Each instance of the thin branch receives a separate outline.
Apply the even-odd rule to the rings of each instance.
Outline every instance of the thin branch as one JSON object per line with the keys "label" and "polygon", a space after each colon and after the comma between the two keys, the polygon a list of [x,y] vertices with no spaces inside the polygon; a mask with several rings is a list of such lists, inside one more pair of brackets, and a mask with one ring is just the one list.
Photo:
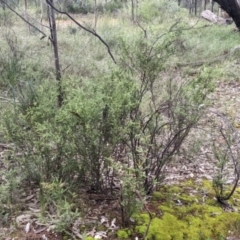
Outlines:
{"label": "thin branch", "polygon": [[23,17],[17,12],[12,8],[11,9],[10,5],[4,0],[1,1],[13,12],[25,22],[29,25],[31,26],[46,37],[47,35],[38,28],[32,24]]}
{"label": "thin branch", "polygon": [[[49,29],[49,27],[43,24],[37,20],[28,13],[25,13],[25,14],[37,23],[44,27]],[[17,4],[13,1],[11,2],[19,9],[21,10],[19,11],[26,11],[22,8]]]}
{"label": "thin branch", "polygon": [[229,200],[230,198],[234,193],[238,185],[239,180],[240,178],[239,169],[237,169],[237,162],[233,155],[233,153],[231,147],[231,146],[228,139],[221,128],[220,130],[221,134],[224,139],[226,143],[232,159],[234,165],[235,171],[235,176],[236,174],[235,181],[234,185],[230,193],[225,196],[226,197],[222,196],[220,200]]}
{"label": "thin branch", "polygon": [[90,33],[99,39],[106,47],[111,58],[116,65],[116,61],[112,54],[109,46],[102,38],[102,37],[93,30],[91,30],[85,27],[78,22],[70,15],[67,12],[63,11],[62,11],[53,6],[49,1],[50,0],[46,0],[47,4],[51,6],[54,10],[61,14],[63,14],[67,16],[76,24],[80,27],[86,31]]}
{"label": "thin branch", "polygon": [[231,52],[224,54],[216,57],[209,60],[196,62],[181,63],[177,63],[177,66],[181,67],[188,66],[196,67],[201,66],[205,64],[209,64],[207,65],[213,64],[219,61],[224,61],[227,57],[231,56]]}
{"label": "thin branch", "polygon": [[147,205],[144,201],[144,200],[139,192],[139,191],[136,190],[135,193],[136,195],[140,200],[143,204],[143,205],[149,216],[149,221],[147,227],[146,231],[145,229],[144,238],[142,239],[145,239],[148,234],[152,220],[153,220],[153,216]]}

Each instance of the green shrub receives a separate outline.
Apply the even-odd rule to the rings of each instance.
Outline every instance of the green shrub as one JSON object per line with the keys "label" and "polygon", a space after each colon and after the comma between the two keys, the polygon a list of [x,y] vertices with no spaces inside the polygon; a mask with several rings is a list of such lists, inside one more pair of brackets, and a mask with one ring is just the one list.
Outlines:
{"label": "green shrub", "polygon": [[[64,183],[58,180],[53,180],[53,182],[49,183],[42,182],[40,186],[40,197],[39,195],[40,200],[41,214],[40,219],[42,220],[46,217],[45,221],[47,221],[55,225],[55,232],[63,232],[70,227],[75,220],[80,216],[78,209],[73,211],[75,207],[73,200],[74,195],[69,192],[68,186]],[[54,213],[54,216],[49,218],[48,214],[46,213],[50,211],[51,208],[51,212]]]}
{"label": "green shrub", "polygon": [[61,161],[58,157],[58,153],[54,152],[58,145],[56,144],[61,144],[63,140],[63,136],[60,135],[62,128],[56,132],[56,124],[55,120],[58,110],[55,102],[57,94],[54,86],[49,86],[50,84],[42,82],[42,85],[36,82],[34,86],[26,83],[24,87],[14,88],[15,105],[14,109],[6,113],[5,118],[6,128],[9,140],[15,142],[18,150],[24,153],[18,160],[23,169],[29,178],[39,183],[41,180],[45,181],[58,176],[62,170],[59,166],[61,165]]}
{"label": "green shrub", "polygon": [[90,1],[85,1],[73,0],[75,1],[70,1],[66,4],[66,8],[67,12],[77,14],[83,14],[92,13],[94,12],[94,8]]}
{"label": "green shrub", "polygon": [[[181,28],[176,24],[170,28],[169,32],[162,33],[159,38],[159,33],[150,32],[147,39],[143,38],[141,34],[131,41],[126,41],[122,39],[119,44],[122,51],[121,66],[131,73],[138,85],[134,97],[135,107],[130,109],[129,118],[130,119],[127,131],[128,137],[128,141],[131,142],[129,149],[137,177],[138,172],[144,172],[145,176],[144,185],[146,192],[151,192],[154,184],[162,180],[163,175],[162,170],[166,164],[168,164],[172,156],[176,153],[194,125],[198,122],[201,116],[201,112],[204,108],[207,95],[212,92],[214,87],[211,81],[214,77],[214,73],[211,68],[204,68],[200,71],[199,75],[186,81],[182,78],[177,77],[178,73],[169,74],[169,67],[171,56],[176,52],[175,43],[181,36]],[[165,75],[166,68],[168,70]]]}
{"label": "green shrub", "polygon": [[88,82],[84,82],[81,87],[75,90],[70,89],[70,91],[67,95],[65,110],[66,115],[64,121],[68,121],[73,131],[72,138],[79,152],[79,156],[81,164],[81,173],[82,177],[90,176],[89,182],[93,187],[98,189],[102,188],[102,183],[104,175],[108,170],[111,165],[109,160],[118,144],[125,138],[125,129],[127,122],[127,115],[132,105],[132,93],[135,89],[134,84],[128,76],[121,72],[114,72],[108,76],[99,77]]}
{"label": "green shrub", "polygon": [[121,1],[110,1],[110,2],[104,5],[105,11],[111,13],[112,13],[122,8],[123,8],[123,2]]}
{"label": "green shrub", "polygon": [[176,15],[177,12],[178,14],[179,9],[176,1],[162,0],[156,0],[152,1],[144,1],[139,3],[139,6],[137,11],[139,19],[145,22],[148,22],[153,20],[157,18],[160,18],[162,22],[163,21],[170,16],[172,17]]}
{"label": "green shrub", "polygon": [[42,181],[51,181],[51,179],[58,178],[69,181],[74,177],[79,177],[87,182],[94,187],[102,188],[102,173],[107,173],[110,161],[108,159],[112,154],[115,148],[124,137],[125,132],[124,128],[126,124],[126,117],[132,105],[132,91],[134,91],[134,83],[130,80],[128,76],[120,72],[116,72],[104,77],[93,79],[83,84],[81,88],[74,89],[65,89],[66,97],[64,106],[60,109],[56,106],[57,89],[57,85],[44,81],[36,86],[25,84],[24,88],[15,88],[15,95],[16,102],[14,110],[6,113],[5,118],[6,127],[9,140],[14,142],[20,151],[24,152],[24,156],[19,160],[30,178],[34,178],[37,182]]}

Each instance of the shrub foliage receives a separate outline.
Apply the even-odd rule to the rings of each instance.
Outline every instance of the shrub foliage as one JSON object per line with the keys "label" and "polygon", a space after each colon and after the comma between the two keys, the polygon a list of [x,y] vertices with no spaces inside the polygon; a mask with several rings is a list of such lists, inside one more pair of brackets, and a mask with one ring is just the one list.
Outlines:
{"label": "shrub foliage", "polygon": [[[44,79],[25,80],[19,85],[17,72],[21,62],[17,57],[14,62],[9,62],[4,72],[5,76],[11,76],[11,91],[14,101],[11,108],[4,113],[6,135],[9,141],[15,144],[14,166],[20,168],[22,173],[22,178],[41,187],[41,193],[45,207],[51,196],[44,191],[55,182],[67,184],[69,190],[84,189],[95,192],[112,191],[118,188],[123,224],[127,225],[132,214],[141,203],[144,198],[136,197],[151,193],[164,177],[164,169],[178,151],[191,130],[197,123],[201,116],[207,96],[212,89],[212,72],[207,68],[202,68],[196,76],[186,78],[180,70],[171,64],[171,57],[177,52],[177,45],[182,35],[181,25],[178,21],[166,31],[159,32],[159,28],[147,31],[142,28],[133,33],[135,39],[130,39],[124,35],[117,38],[114,45],[118,58],[118,65],[100,73],[96,76],[82,77],[72,77],[64,76],[62,89],[64,94],[64,102],[60,109],[57,105],[57,83]],[[62,204],[60,197],[54,200],[56,205]]]}

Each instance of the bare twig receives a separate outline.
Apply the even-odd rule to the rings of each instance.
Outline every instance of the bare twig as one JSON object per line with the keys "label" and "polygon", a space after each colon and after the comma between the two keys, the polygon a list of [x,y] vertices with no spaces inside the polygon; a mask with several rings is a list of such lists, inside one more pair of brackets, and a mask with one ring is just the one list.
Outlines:
{"label": "bare twig", "polygon": [[49,4],[49,6],[50,6],[56,11],[61,14],[63,14],[67,16],[76,24],[80,27],[86,31],[90,33],[99,39],[106,47],[111,58],[116,65],[116,61],[112,53],[111,52],[109,45],[107,44],[105,40],[103,40],[101,36],[94,31],[96,30],[91,30],[87,28],[82,25],[71,16],[71,15],[64,11],[62,11],[53,6],[49,1],[50,0],[46,0],[47,4]]}
{"label": "bare twig", "polygon": [[[37,20],[35,19],[37,18],[32,17],[29,13],[25,13],[26,16],[30,18],[43,27],[47,28],[48,30],[49,28],[49,27],[43,24]],[[19,9],[24,12],[26,10],[22,8],[18,5],[18,4],[13,1],[11,3],[13,4]]]}
{"label": "bare twig", "polygon": [[44,37],[48,36],[38,28],[32,24],[28,21],[22,16],[11,7],[6,1],[7,0],[2,0],[3,3],[13,12],[25,22],[32,27],[42,34],[44,35]]}
{"label": "bare twig", "polygon": [[209,60],[205,61],[194,62],[182,63],[177,63],[177,64],[179,67],[190,66],[196,67],[201,66],[205,64],[213,64],[219,61],[223,61],[224,60],[231,55],[231,53],[227,53],[222,55],[221,55]]}
{"label": "bare twig", "polygon": [[139,191],[136,190],[135,193],[136,195],[140,200],[143,204],[143,205],[149,216],[149,220],[146,231],[145,231],[143,239],[146,239],[147,235],[149,231],[150,225],[153,218],[152,214],[149,209],[147,205],[144,201],[144,200],[139,192]]}
{"label": "bare twig", "polygon": [[220,200],[229,200],[234,193],[238,185],[238,184],[240,177],[239,169],[237,165],[237,161],[234,156],[231,148],[231,144],[230,144],[228,139],[222,129],[220,129],[221,134],[225,141],[227,145],[228,149],[230,152],[230,156],[232,159],[234,165],[236,178],[235,176],[235,182],[233,187],[229,194],[225,195],[227,196],[222,196]]}

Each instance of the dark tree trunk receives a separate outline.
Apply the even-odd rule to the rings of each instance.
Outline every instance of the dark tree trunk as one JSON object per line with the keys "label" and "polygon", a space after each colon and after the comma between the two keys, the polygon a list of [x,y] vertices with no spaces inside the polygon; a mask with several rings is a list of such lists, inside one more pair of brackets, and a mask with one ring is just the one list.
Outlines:
{"label": "dark tree trunk", "polygon": [[189,3],[189,14],[191,14],[193,9],[193,0],[190,0]]}
{"label": "dark tree trunk", "polygon": [[211,4],[211,11],[214,12],[214,1],[212,1]]}
{"label": "dark tree trunk", "polygon": [[207,0],[204,0],[204,10],[206,10],[207,4]]}
{"label": "dark tree trunk", "polygon": [[4,11],[5,9],[5,3],[1,0],[0,0],[0,4],[2,7]]}
{"label": "dark tree trunk", "polygon": [[131,15],[133,23],[135,19],[134,9],[135,5],[134,7],[135,3],[134,5],[134,0],[131,0],[131,7],[132,17]]}
{"label": "dark tree trunk", "polygon": [[195,17],[197,14],[197,0],[195,0],[194,4],[195,4],[194,8],[195,6]]}
{"label": "dark tree trunk", "polygon": [[239,0],[214,0],[214,2],[217,2],[223,10],[227,12],[230,17],[232,17],[232,18],[236,25],[239,30],[240,30],[240,7],[238,1]]}
{"label": "dark tree trunk", "polygon": [[54,51],[55,67],[56,75],[56,79],[58,82],[58,106],[61,107],[63,102],[63,96],[61,84],[61,74],[59,58],[58,49],[57,33],[55,17],[55,13],[53,7],[53,0],[49,0],[49,1],[51,5],[48,6],[49,22],[51,34],[51,40],[53,47]]}

